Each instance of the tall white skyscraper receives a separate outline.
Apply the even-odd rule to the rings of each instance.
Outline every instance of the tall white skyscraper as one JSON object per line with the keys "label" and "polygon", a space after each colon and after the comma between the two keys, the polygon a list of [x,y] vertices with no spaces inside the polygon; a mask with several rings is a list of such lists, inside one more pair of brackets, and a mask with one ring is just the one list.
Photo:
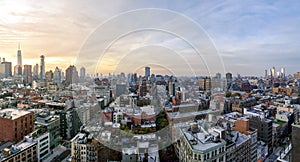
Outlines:
{"label": "tall white skyscraper", "polygon": [[276,76],[275,77],[276,74],[275,68],[274,66],[271,70],[271,75],[274,79]]}
{"label": "tall white skyscraper", "polygon": [[278,74],[275,76],[280,77],[281,77],[281,73],[279,71],[275,74]]}
{"label": "tall white skyscraper", "polygon": [[42,55],[40,57],[40,79],[45,79],[45,59],[44,61],[45,57],[46,56]]}
{"label": "tall white skyscraper", "polygon": [[22,66],[22,58],[20,46],[20,42],[19,44],[17,54],[17,65]]}
{"label": "tall white skyscraper", "polygon": [[18,75],[22,75],[22,58],[20,46],[20,42],[18,46],[17,57],[17,64],[14,68],[15,73],[13,74]]}
{"label": "tall white skyscraper", "polygon": [[285,78],[285,68],[281,68],[281,77],[284,78]]}

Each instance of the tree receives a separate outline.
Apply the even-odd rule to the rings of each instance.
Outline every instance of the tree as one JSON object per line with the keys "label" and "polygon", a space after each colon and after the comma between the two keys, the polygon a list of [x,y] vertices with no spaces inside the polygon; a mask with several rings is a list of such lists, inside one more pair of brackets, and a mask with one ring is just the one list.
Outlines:
{"label": "tree", "polygon": [[225,96],[227,97],[231,97],[231,95],[232,95],[230,91],[227,91]]}

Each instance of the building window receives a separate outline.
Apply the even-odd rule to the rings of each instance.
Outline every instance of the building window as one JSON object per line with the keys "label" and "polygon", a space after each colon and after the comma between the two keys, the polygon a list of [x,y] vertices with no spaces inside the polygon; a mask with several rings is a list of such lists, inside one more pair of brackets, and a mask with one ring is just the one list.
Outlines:
{"label": "building window", "polygon": [[221,157],[220,159],[219,157],[219,162],[223,162],[223,157]]}

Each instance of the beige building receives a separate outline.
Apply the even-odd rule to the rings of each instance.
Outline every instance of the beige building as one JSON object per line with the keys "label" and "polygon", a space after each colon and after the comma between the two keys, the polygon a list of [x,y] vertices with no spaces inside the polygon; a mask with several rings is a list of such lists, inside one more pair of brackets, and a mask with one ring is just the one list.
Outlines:
{"label": "beige building", "polygon": [[92,135],[90,135],[87,133],[78,133],[71,141],[71,153],[72,161],[77,162],[91,162],[98,161],[99,154],[98,152],[100,145],[100,143],[96,140],[94,139]]}
{"label": "beige building", "polygon": [[27,141],[25,140],[15,145],[13,145],[9,148],[5,148],[0,155],[0,161],[3,162],[18,162],[20,161],[33,162],[37,161],[37,143],[33,141]]}

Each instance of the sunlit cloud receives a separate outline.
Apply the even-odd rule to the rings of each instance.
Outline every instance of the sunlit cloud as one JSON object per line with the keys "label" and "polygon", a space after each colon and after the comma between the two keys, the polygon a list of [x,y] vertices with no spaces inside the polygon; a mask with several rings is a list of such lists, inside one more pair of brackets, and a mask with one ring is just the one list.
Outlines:
{"label": "sunlit cloud", "polygon": [[[48,1],[26,0],[15,1],[3,0],[0,4],[0,56],[16,65],[16,59],[18,43],[21,43],[22,54],[24,64],[34,64],[39,63],[39,56],[43,54],[46,58],[46,69],[51,70],[58,66],[64,70],[70,65],[76,63],[76,58],[85,42],[100,25],[117,14],[136,9],[147,8],[158,8],[167,9],[185,15],[199,24],[214,43],[223,59],[226,70],[234,73],[263,75],[264,69],[274,66],[286,67],[288,73],[293,73],[300,68],[299,64],[295,60],[299,59],[300,16],[299,11],[300,3],[296,1],[244,1],[240,3],[233,1],[155,1],[81,1],[77,0],[73,1],[59,0]],[[194,60],[193,50],[178,38],[169,36],[165,34],[152,32],[140,32],[116,42],[105,54],[105,64],[100,71],[90,70],[89,73],[97,72],[104,73],[115,70],[115,66],[125,53],[136,51],[143,46],[152,45],[158,45],[169,48],[184,55],[187,60]],[[200,71],[204,69],[201,65],[197,67],[201,62],[189,61],[192,67]],[[161,26],[175,23],[177,19],[164,22]],[[146,52],[140,57],[147,58],[150,54]],[[95,46],[102,41],[109,41],[99,39],[95,42]],[[186,67],[182,66],[178,72],[182,73]],[[173,26],[180,28],[182,24],[178,23]],[[181,29],[187,32],[194,32],[187,29]]]}

